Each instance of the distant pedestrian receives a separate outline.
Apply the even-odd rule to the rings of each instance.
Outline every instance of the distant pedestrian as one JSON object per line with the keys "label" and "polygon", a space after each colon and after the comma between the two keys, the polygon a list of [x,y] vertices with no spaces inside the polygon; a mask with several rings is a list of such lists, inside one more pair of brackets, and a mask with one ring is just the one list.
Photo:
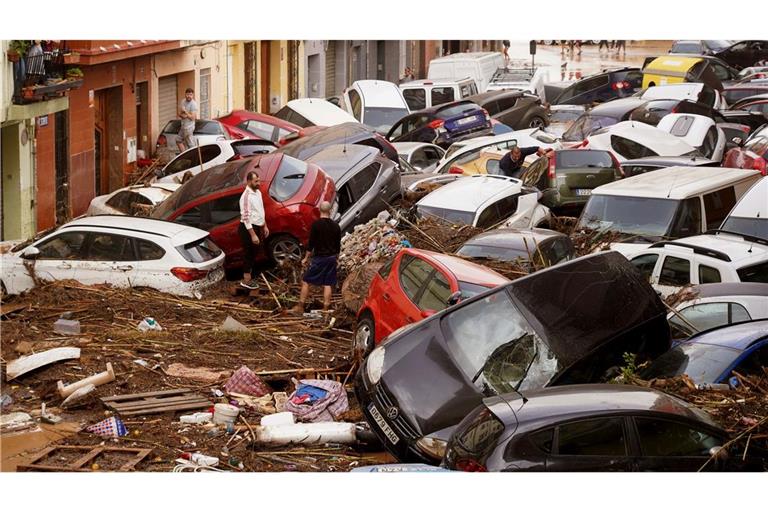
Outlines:
{"label": "distant pedestrian", "polygon": [[193,136],[195,127],[195,121],[197,120],[199,111],[198,106],[194,98],[194,90],[188,87],[185,91],[185,99],[181,101],[179,108],[179,116],[181,119],[181,125],[177,141],[180,153],[194,146]]}
{"label": "distant pedestrian", "polygon": [[602,52],[603,47],[605,46],[606,50],[610,50],[610,46],[608,40],[599,40],[599,52]]}
{"label": "distant pedestrian", "polygon": [[624,40],[617,40],[616,43],[616,54],[618,55],[620,51],[623,51],[625,55],[626,53],[626,41]]}
{"label": "distant pedestrian", "polygon": [[515,146],[500,160],[499,165],[500,174],[502,175],[519,179],[523,171],[522,167],[526,157],[535,153],[539,156],[548,155],[553,150],[541,147],[524,147],[522,148]]}
{"label": "distant pedestrian", "polygon": [[412,81],[415,78],[413,70],[409,67],[408,66],[404,69],[404,73],[403,76],[400,80],[400,83],[404,83]]}
{"label": "distant pedestrian", "polygon": [[505,68],[508,67],[510,60],[509,53],[509,49],[511,45],[511,44],[509,40],[503,40],[502,43],[503,46],[502,53],[505,63]]}
{"label": "distant pedestrian", "polygon": [[246,176],[246,186],[239,200],[241,219],[238,230],[244,254],[243,261],[243,269],[244,277],[240,285],[245,288],[253,290],[258,289],[259,285],[253,275],[256,254],[259,248],[264,246],[269,233],[265,220],[265,213],[262,196],[259,189],[260,178],[257,172],[251,170]]}
{"label": "distant pedestrian", "polygon": [[310,264],[302,279],[302,286],[298,303],[291,311],[296,314],[302,314],[309,294],[309,285],[323,286],[323,310],[328,311],[331,305],[332,289],[337,283],[337,268],[338,256],[340,252],[341,232],[339,225],[330,218],[331,206],[330,202],[322,202],[319,207],[320,213],[320,218],[312,223],[307,251],[303,261],[303,265]]}

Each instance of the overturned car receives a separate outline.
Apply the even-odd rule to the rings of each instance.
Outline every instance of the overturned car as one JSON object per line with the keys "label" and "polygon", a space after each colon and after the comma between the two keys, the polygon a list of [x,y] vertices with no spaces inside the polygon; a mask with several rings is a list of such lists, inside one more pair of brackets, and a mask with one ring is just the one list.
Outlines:
{"label": "overturned car", "polygon": [[658,356],[670,347],[670,334],[664,306],[655,292],[623,256],[615,252],[605,252],[580,258],[551,267],[474,297],[394,333],[369,355],[357,375],[355,386],[357,397],[372,428],[390,452],[403,462],[418,461],[437,463],[444,454],[446,443],[456,425],[486,397],[556,385],[600,382],[610,369],[621,365],[624,352],[651,358]]}

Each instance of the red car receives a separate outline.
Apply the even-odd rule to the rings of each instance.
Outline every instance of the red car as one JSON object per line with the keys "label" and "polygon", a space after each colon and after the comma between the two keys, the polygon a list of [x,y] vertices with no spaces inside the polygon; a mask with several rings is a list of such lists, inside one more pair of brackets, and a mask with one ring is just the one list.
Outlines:
{"label": "red car", "polygon": [[768,175],[768,123],[752,134],[747,140],[742,147],[737,147],[732,149],[726,153],[723,164],[725,167],[760,170],[763,176]]}
{"label": "red car", "polygon": [[245,179],[249,171],[256,171],[261,179],[260,187],[265,208],[266,220],[270,233],[266,241],[266,254],[260,253],[279,264],[288,259],[301,259],[301,249],[308,241],[311,224],[319,217],[319,204],[323,201],[335,202],[336,188],[331,178],[318,167],[279,153],[271,153],[264,155],[237,160],[214,167],[196,175],[160,204],[152,213],[153,218],[173,221],[209,231],[211,239],[226,253],[225,268],[242,268],[243,253],[238,231],[240,221],[239,200],[245,186]]}
{"label": "red car", "polygon": [[391,261],[383,266],[374,277],[365,300],[358,313],[358,323],[355,335],[355,346],[366,354],[393,332],[402,327],[428,317],[451,304],[509,282],[507,278],[487,268],[457,257],[424,250],[406,248],[399,251]]}
{"label": "red car", "polygon": [[273,116],[244,110],[237,110],[217,119],[226,127],[233,138],[242,138],[246,135],[270,141],[277,146],[281,146],[290,141],[323,128],[315,126],[308,130],[292,123]]}

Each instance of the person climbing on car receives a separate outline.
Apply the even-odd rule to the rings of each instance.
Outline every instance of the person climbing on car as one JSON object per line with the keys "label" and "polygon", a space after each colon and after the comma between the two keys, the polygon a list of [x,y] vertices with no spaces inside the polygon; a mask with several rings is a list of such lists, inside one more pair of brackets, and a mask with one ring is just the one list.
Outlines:
{"label": "person climbing on car", "polygon": [[266,225],[263,201],[259,188],[260,182],[260,176],[254,171],[250,171],[246,177],[246,186],[239,200],[239,207],[241,215],[241,220],[238,230],[244,252],[243,270],[244,278],[240,286],[252,290],[258,289],[259,285],[252,273],[255,262],[256,252],[259,246],[263,246],[266,239],[269,235],[269,231]]}
{"label": "person climbing on car", "polygon": [[500,160],[499,165],[500,174],[508,177],[519,178],[522,174],[522,166],[526,157],[535,153],[539,156],[551,156],[554,150],[541,147],[524,147],[522,148],[515,146]]}

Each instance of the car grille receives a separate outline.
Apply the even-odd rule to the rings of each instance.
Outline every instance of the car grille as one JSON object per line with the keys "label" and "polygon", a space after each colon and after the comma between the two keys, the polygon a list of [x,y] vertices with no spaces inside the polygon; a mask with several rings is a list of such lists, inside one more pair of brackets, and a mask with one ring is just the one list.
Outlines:
{"label": "car grille", "polygon": [[422,437],[405,419],[401,414],[394,421],[386,417],[386,412],[388,408],[393,406],[397,407],[397,405],[392,398],[389,397],[386,391],[381,384],[376,386],[375,397],[376,404],[381,414],[385,417],[387,421],[399,435],[410,440],[415,440]]}

